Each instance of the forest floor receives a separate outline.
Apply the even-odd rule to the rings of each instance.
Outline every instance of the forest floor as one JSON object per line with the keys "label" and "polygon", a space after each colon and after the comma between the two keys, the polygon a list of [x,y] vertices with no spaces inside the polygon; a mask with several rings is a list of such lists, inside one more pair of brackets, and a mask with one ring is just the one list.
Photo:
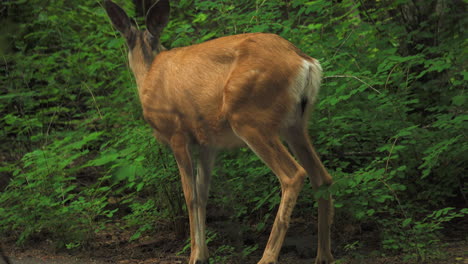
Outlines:
{"label": "forest floor", "polygon": [[[13,264],[105,264],[109,263],[124,264],[184,264],[188,262],[188,251],[178,256],[177,253],[182,251],[186,243],[185,240],[176,239],[173,233],[160,231],[156,236],[142,238],[138,241],[129,242],[130,232],[126,233],[121,231],[111,230],[95,238],[95,243],[86,250],[67,250],[55,251],[50,240],[46,240],[36,244],[30,244],[22,248],[15,246],[10,243],[4,243],[4,251],[10,258]],[[289,232],[281,253],[280,264],[309,264],[314,263],[315,246],[311,241],[317,240],[311,235],[304,235],[304,230],[300,228],[294,228]],[[412,263],[402,259],[404,255],[384,256],[373,248],[366,245],[358,251],[350,252],[334,252],[339,264],[375,264]],[[439,248],[437,257],[423,262],[430,264],[444,264],[448,263],[459,264],[468,264],[468,242],[464,240],[456,240],[452,239]],[[236,261],[230,260],[219,261],[220,263],[235,264],[244,264],[256,263],[261,257],[261,243],[258,249],[245,258]],[[219,242],[212,241],[210,247],[222,246],[214,244]],[[268,237],[261,237],[258,241],[265,242]]]}
{"label": "forest floor", "polygon": [[[9,248],[8,253],[12,264],[105,264],[109,263],[124,264],[182,264],[187,263],[188,259],[186,256],[177,256],[168,254],[165,256],[154,257],[149,254],[139,255],[129,254],[122,252],[118,255],[106,256],[93,256],[93,253],[77,252],[52,252],[43,248],[15,249]],[[468,247],[467,243],[458,242],[448,244],[444,249],[444,257],[423,262],[430,264],[458,264],[468,264]],[[402,256],[382,257],[370,257],[366,258],[361,256],[360,258],[350,259],[352,258],[339,258],[337,263],[348,264],[380,264],[409,263],[402,260]],[[302,258],[292,251],[281,256],[280,264],[309,264],[314,263],[314,258]],[[242,263],[256,263],[260,258],[260,256],[252,256]]]}

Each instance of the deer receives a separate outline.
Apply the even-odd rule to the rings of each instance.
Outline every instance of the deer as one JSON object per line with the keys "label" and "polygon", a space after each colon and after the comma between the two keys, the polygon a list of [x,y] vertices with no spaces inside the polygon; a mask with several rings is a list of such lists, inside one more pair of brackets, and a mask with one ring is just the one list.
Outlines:
{"label": "deer", "polygon": [[[123,9],[110,0],[105,0],[104,7],[112,24],[127,41],[129,66],[135,78],[144,119],[150,125],[157,140],[171,148],[178,167],[189,218],[191,252],[188,264],[209,264],[209,256],[206,238],[206,210],[212,170],[218,151],[227,148],[247,146],[265,163],[278,178],[281,186],[281,200],[268,241],[258,264],[278,264],[278,259],[290,222],[292,212],[307,175],[314,190],[332,185],[333,179],[324,166],[310,141],[307,129],[309,113],[316,99],[321,82],[322,69],[318,60],[307,55],[287,40],[275,34],[261,33],[248,33],[222,37],[186,47],[167,49],[160,42],[161,33],[169,22],[170,4],[168,0],[159,0],[151,6],[146,15],[146,30],[138,29]],[[330,193],[318,197],[318,241],[316,263],[325,264],[334,263],[331,248],[330,230],[333,217],[333,203]]]}

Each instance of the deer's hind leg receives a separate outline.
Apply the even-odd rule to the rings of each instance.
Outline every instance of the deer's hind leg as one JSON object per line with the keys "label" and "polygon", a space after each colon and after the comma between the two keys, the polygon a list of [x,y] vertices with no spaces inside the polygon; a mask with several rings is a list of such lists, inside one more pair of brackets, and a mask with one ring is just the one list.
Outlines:
{"label": "deer's hind leg", "polygon": [[298,195],[302,187],[306,172],[294,159],[280,140],[279,133],[274,129],[262,129],[253,122],[244,122],[241,120],[237,120],[231,124],[233,129],[238,136],[245,141],[250,148],[257,154],[276,175],[280,181],[282,192],[282,196],[280,204],[272,229],[268,242],[264,251],[262,259],[257,263],[261,264],[271,264],[276,263],[289,225],[291,214],[296,203]]}
{"label": "deer's hind leg", "polygon": [[[306,128],[307,117],[303,117],[303,120],[300,119],[294,124],[285,129],[282,134],[294,154],[301,164],[306,170],[314,190],[316,190],[323,185],[328,186],[332,184],[333,180],[331,176],[326,170],[310,141]],[[331,253],[331,245],[330,232],[333,216],[333,204],[331,194],[326,197],[320,197],[318,200],[318,246],[316,263],[325,264],[334,263],[334,259]]]}

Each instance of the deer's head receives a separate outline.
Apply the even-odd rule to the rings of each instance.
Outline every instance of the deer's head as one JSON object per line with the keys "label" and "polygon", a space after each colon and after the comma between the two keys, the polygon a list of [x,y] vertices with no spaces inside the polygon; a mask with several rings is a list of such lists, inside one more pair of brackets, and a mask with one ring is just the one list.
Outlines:
{"label": "deer's head", "polygon": [[109,0],[106,0],[104,4],[106,11],[114,26],[124,37],[128,46],[129,54],[128,52],[129,65],[139,85],[143,80],[150,67],[155,55],[164,49],[159,40],[162,31],[169,21],[170,6],[168,0],[158,0],[148,11],[146,17],[146,30],[139,30],[123,9],[116,4]]}

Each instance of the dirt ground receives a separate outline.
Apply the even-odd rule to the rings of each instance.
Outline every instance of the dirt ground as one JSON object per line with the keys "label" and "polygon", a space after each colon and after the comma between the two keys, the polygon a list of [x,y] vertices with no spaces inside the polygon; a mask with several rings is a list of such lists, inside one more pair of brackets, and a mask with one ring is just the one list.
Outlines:
{"label": "dirt ground", "polygon": [[[94,257],[82,252],[73,254],[65,253],[55,253],[49,252],[39,249],[31,249],[21,250],[15,249],[6,253],[10,255],[11,264],[107,264],[109,263],[124,264],[179,264],[187,263],[187,257],[168,256],[153,258],[134,258],[130,255],[112,256],[106,256]],[[440,264],[456,263],[464,264],[468,264],[468,244],[459,242],[450,244],[446,249],[447,254],[446,258],[442,259],[429,261],[423,263]],[[343,258],[337,260],[337,264],[356,264],[360,263],[365,264],[377,264],[406,263],[397,257],[374,257],[366,259],[354,259],[354,260]],[[307,259],[301,258],[294,253],[290,252],[281,256],[280,264],[311,264],[315,262],[313,258]],[[259,259],[259,257],[247,259],[245,263],[256,263]]]}
{"label": "dirt ground", "polygon": [[[31,243],[22,247],[14,246],[14,241],[7,238],[0,238],[3,249],[13,264],[106,264],[110,263],[121,264],[183,264],[188,263],[189,249],[183,250],[187,243],[185,239],[178,239],[174,233],[163,229],[155,234],[141,237],[137,240],[129,242],[133,232],[120,230],[115,224],[111,224],[93,239],[93,243],[80,250],[57,250],[53,243],[50,239],[38,238],[38,243]],[[255,264],[261,257],[263,248],[268,238],[267,232],[260,237],[256,237],[249,233],[240,235],[237,228],[237,232],[233,232],[226,226],[236,226],[236,223],[214,222],[210,225],[219,235],[208,244],[212,255],[212,263],[219,264]],[[403,260],[403,256],[382,256],[378,247],[378,234],[371,230],[353,233],[353,228],[347,227],[341,232],[335,229],[333,240],[333,253],[336,259],[336,264],[381,264],[416,263]],[[317,239],[315,235],[316,226],[305,224],[313,222],[296,219],[289,230],[280,255],[279,264],[314,264]],[[467,230],[466,226],[457,225],[457,229],[452,227],[450,232],[446,232],[442,246],[437,251],[437,258],[418,263],[436,264],[468,264],[468,241],[463,230]],[[254,251],[248,256],[235,261],[215,251],[228,245],[241,250],[258,243],[258,249]],[[359,249],[345,251],[343,248],[352,241],[364,241]],[[230,251],[229,256],[237,253]],[[1,259],[0,264],[4,264]]]}
{"label": "dirt ground", "polygon": [[[100,241],[88,250],[67,250],[55,252],[47,241],[21,248],[4,244],[4,250],[11,260],[12,264],[106,264],[110,263],[121,264],[184,264],[188,262],[187,253],[177,256],[177,252],[181,251],[186,242],[175,239],[172,233],[161,234],[155,239],[130,243],[125,240],[123,234],[119,239],[115,236],[106,236],[107,240]],[[310,241],[313,236],[289,236],[284,245],[280,258],[279,263],[284,264],[309,264],[314,263],[314,246],[309,242],[304,247],[304,241]],[[468,241],[451,241],[442,249],[443,255],[438,258],[423,262],[430,264],[468,264]],[[335,253],[337,264],[378,264],[409,263],[402,260],[401,256],[385,257],[369,253],[367,256],[365,252],[353,257]],[[255,264],[261,257],[261,249],[259,249],[246,259],[234,262],[221,262],[226,264],[250,263]],[[4,264],[1,259],[0,264]]]}

